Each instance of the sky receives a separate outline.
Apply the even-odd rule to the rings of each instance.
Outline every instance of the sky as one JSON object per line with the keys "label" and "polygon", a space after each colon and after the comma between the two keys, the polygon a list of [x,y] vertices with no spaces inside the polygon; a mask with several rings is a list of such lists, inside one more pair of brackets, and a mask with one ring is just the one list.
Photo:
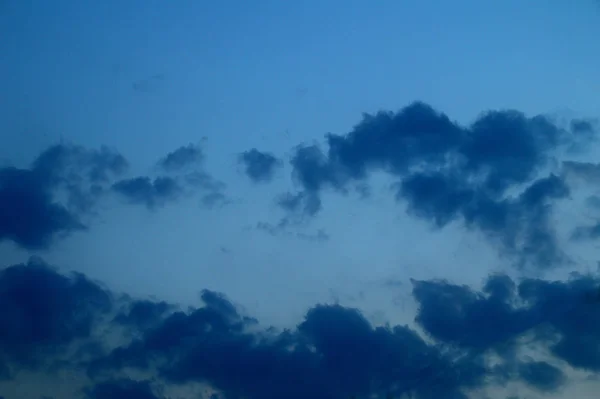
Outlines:
{"label": "sky", "polygon": [[0,149],[0,397],[6,399],[210,399],[343,398],[486,399],[593,398],[600,387],[600,122],[600,47],[600,6],[597,1],[390,1],[187,1],[132,0],[125,2],[5,0],[0,2]]}

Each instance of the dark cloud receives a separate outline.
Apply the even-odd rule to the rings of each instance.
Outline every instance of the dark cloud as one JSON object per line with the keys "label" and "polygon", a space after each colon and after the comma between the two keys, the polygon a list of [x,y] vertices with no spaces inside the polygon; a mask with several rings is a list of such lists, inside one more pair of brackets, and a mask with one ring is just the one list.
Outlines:
{"label": "dark cloud", "polygon": [[125,173],[129,167],[128,163],[122,155],[107,147],[102,147],[98,150],[87,149],[80,146],[70,145],[58,145],[51,147],[38,156],[33,165],[33,169],[39,171],[56,190],[66,195],[68,207],[79,214],[91,212],[95,204],[107,190],[110,183]]}
{"label": "dark cloud", "polygon": [[546,362],[540,361],[529,361],[531,362],[526,362],[519,365],[519,374],[522,380],[541,391],[550,392],[555,391],[561,387],[566,381],[566,377],[563,371],[552,365]]}
{"label": "dark cloud", "polygon": [[177,200],[184,191],[200,193],[200,205],[205,208],[215,208],[227,204],[231,201],[225,193],[226,185],[209,174],[203,168],[203,163],[205,156],[200,146],[192,144],[183,146],[172,152],[159,161],[159,166],[168,173],[177,175],[170,178],[173,183],[178,182],[172,186],[173,190],[165,199],[172,200]]}
{"label": "dark cloud", "polygon": [[[567,374],[559,365],[590,372],[600,372],[600,319],[597,278],[577,274],[563,282],[528,279],[515,281],[504,275],[491,276],[480,291],[443,281],[413,281],[413,295],[419,306],[415,320],[427,339],[408,326],[373,326],[358,310],[338,305],[316,304],[294,329],[280,331],[260,325],[259,321],[244,315],[222,294],[207,290],[201,292],[203,306],[184,310],[170,303],[118,297],[80,274],[65,276],[34,258],[26,264],[12,266],[0,271],[0,380],[16,379],[22,369],[52,373],[59,368],[84,369],[91,383],[81,392],[91,398],[165,398],[162,387],[198,383],[207,384],[221,392],[224,398],[314,398],[333,399],[374,394],[412,395],[415,399],[451,398],[466,399],[468,390],[517,381],[543,392],[556,392],[568,383]],[[314,145],[298,146],[292,158],[293,177],[301,189],[276,198],[287,215],[277,226],[265,223],[256,226],[272,234],[290,233],[287,228],[319,214],[323,189],[346,194],[353,188],[366,186],[372,171],[386,171],[396,182],[392,189],[397,201],[406,205],[408,213],[439,228],[457,222],[484,235],[520,265],[532,264],[543,269],[567,259],[557,240],[552,221],[554,202],[570,197],[566,181],[572,176],[587,178],[597,173],[595,164],[564,162],[561,176],[544,171],[555,151],[573,135],[592,133],[592,127],[575,121],[568,132],[560,129],[542,117],[529,118],[516,111],[487,112],[469,126],[461,126],[424,103],[415,103],[396,113],[368,114],[347,136],[327,135],[327,152]],[[107,191],[153,209],[178,199],[190,191],[200,193],[201,203],[209,208],[226,203],[225,186],[200,168],[204,154],[192,144],[174,151],[158,162],[167,176],[122,178],[127,163],[122,156],[106,148],[95,151],[60,144],[42,153],[28,169],[0,168],[0,240],[10,240],[27,249],[45,248],[58,236],[86,228],[83,218]],[[239,156],[251,180],[268,181],[278,163],[277,158],[254,149]],[[543,351],[544,360],[529,359],[521,344],[526,337],[532,349]],[[573,238],[595,238],[597,225],[578,228]],[[151,380],[133,381],[130,373],[153,376]],[[491,357],[500,364],[491,367]]]}
{"label": "dark cloud", "polygon": [[321,210],[322,206],[321,200],[319,196],[313,193],[307,192],[300,192],[295,194],[287,193],[279,196],[276,200],[278,205],[288,213],[288,218],[284,219],[281,223],[288,223],[293,220],[298,221],[304,220],[306,216],[310,217],[316,215]]}
{"label": "dark cloud", "polygon": [[571,122],[571,129],[574,133],[581,134],[591,134],[595,133],[596,128],[595,126],[595,122],[591,120],[581,119],[576,119],[572,121]]}
{"label": "dark cloud", "polygon": [[[414,281],[413,293],[420,306],[416,320],[428,334],[440,342],[451,344],[473,353],[484,353],[493,351],[510,361],[518,348],[518,339],[523,338],[525,333],[534,334],[537,344],[544,346],[555,356],[575,368],[596,372],[600,371],[600,314],[596,294],[600,281],[590,276],[574,275],[570,280],[563,282],[526,279],[517,284],[505,276],[494,276],[489,279],[482,292],[477,292],[465,286],[454,285],[443,281]],[[537,364],[526,369],[531,381],[535,378],[562,381],[559,374],[548,367]],[[551,383],[538,382],[542,385]]]}
{"label": "dark cloud", "polygon": [[553,200],[567,198],[570,192],[563,180],[555,175],[539,179],[529,186],[518,196],[498,199],[465,185],[460,178],[439,173],[417,173],[406,177],[398,187],[397,197],[405,200],[408,204],[409,213],[430,221],[439,227],[443,227],[453,221],[460,220],[468,227],[477,229],[485,234],[493,243],[498,244],[503,252],[517,259],[520,265],[531,264],[541,268],[547,268],[567,259],[558,244],[553,224],[550,219]]}
{"label": "dark cloud", "polygon": [[197,171],[185,176],[185,181],[193,188],[203,193],[201,197],[201,205],[206,208],[217,208],[228,204],[232,201],[225,192],[226,186],[223,182],[217,180],[205,172]]}
{"label": "dark cloud", "polygon": [[205,154],[199,146],[190,144],[172,151],[159,161],[158,165],[162,171],[169,175],[156,177],[146,176],[140,176],[133,178],[125,179],[115,182],[112,186],[113,191],[125,198],[132,204],[143,205],[150,209],[154,209],[176,201],[189,194],[201,193],[201,206],[212,208],[227,203],[228,199],[224,192],[225,184],[217,180],[201,169]]}
{"label": "dark cloud", "polygon": [[[192,194],[194,189],[198,190],[198,186],[186,186],[176,178],[165,176],[158,177],[153,179],[147,176],[142,176],[134,178],[121,180],[115,183],[112,187],[115,192],[128,200],[130,204],[144,205],[149,209],[155,209],[177,201],[188,194]],[[230,203],[230,200],[224,192],[219,189],[205,189],[200,191],[205,193],[201,197],[200,202],[201,206],[207,208],[216,208]]]}
{"label": "dark cloud", "polygon": [[74,180],[81,180],[82,176],[86,176],[92,183],[107,182],[112,178],[120,175],[125,172],[128,167],[128,163],[123,156],[107,147],[101,147],[100,150],[90,150],[79,146],[60,144],[51,147],[40,154],[33,163],[33,169],[38,171],[47,177],[48,181],[56,185],[63,183],[67,183]]}
{"label": "dark cloud", "polygon": [[[148,381],[131,381],[120,373],[122,367],[146,369],[157,363],[156,377],[168,384],[181,384],[192,381],[207,382],[224,393],[224,397],[273,398],[335,398],[375,391],[414,392],[420,398],[432,398],[443,392],[452,393],[451,397],[465,398],[460,389],[481,384],[485,371],[481,364],[462,360],[453,365],[453,360],[422,340],[417,333],[405,327],[373,328],[357,310],[334,306],[320,305],[310,310],[296,331],[270,332],[257,332],[255,320],[243,316],[223,295],[205,290],[202,294],[204,307],[183,312],[174,310],[160,302],[134,301],[111,322],[139,331],[129,344],[117,348],[90,364],[91,375],[99,381],[85,390],[88,398],[153,398],[160,397]],[[64,277],[41,263],[8,267],[0,276],[1,302],[6,304],[1,316],[2,352],[13,365],[37,365],[53,356],[67,353],[67,345],[90,336],[91,326],[111,309],[114,297],[82,276]],[[78,359],[71,359],[73,368],[79,365]]]}
{"label": "dark cloud", "polygon": [[[573,368],[596,372],[600,370],[600,319],[596,297],[599,281],[591,277],[576,275],[564,282],[527,279],[517,282],[504,275],[492,275],[480,291],[442,281],[414,281],[413,293],[419,305],[416,321],[430,339],[425,340],[414,330],[406,326],[373,326],[358,310],[338,305],[319,304],[311,308],[295,329],[279,331],[272,328],[264,329],[257,320],[243,315],[223,294],[207,290],[202,291],[201,298],[204,306],[183,311],[168,303],[119,297],[79,274],[64,276],[41,261],[33,258],[29,263],[6,268],[0,274],[0,357],[8,370],[3,379],[18,379],[21,368],[55,373],[57,365],[72,372],[85,369],[90,380],[83,392],[90,398],[163,398],[169,387],[183,387],[190,383],[206,384],[221,393],[223,398],[318,398],[331,399],[391,394],[396,396],[412,394],[415,399],[453,398],[466,399],[469,389],[486,388],[512,381],[519,381],[543,392],[555,392],[568,382],[567,373],[556,365],[564,361]],[[530,359],[521,344],[526,336],[529,348],[547,350],[551,360]],[[131,379],[131,372],[152,376],[152,380]],[[119,331],[123,332],[121,339],[107,339]],[[496,366],[491,366],[488,356],[496,355]],[[98,331],[113,331],[107,337]]]}
{"label": "dark cloud", "polygon": [[157,177],[143,176],[121,180],[113,184],[112,189],[133,204],[145,205],[148,209],[154,209],[177,201],[187,194],[201,193],[201,206],[211,208],[227,203],[228,199],[224,192],[225,184],[215,179],[201,168],[204,155],[200,147],[191,144],[181,147],[161,159],[158,164],[163,171],[170,175]]}
{"label": "dark cloud", "polygon": [[330,398],[347,397],[354,393],[363,395],[373,392],[415,393],[419,398],[433,398],[444,392],[456,398],[466,398],[460,389],[477,386],[483,382],[485,370],[480,362],[473,360],[453,360],[425,342],[413,331],[405,327],[373,328],[357,310],[334,306],[320,305],[310,310],[296,332],[286,331],[279,334],[258,334],[249,332],[256,321],[242,317],[231,303],[221,296],[206,290],[202,295],[206,307],[186,312],[176,312],[155,327],[145,331],[142,338],[114,351],[100,363],[105,370],[119,370],[125,367],[148,367],[151,359],[162,359],[159,375],[171,383],[180,384],[192,381],[206,381],[223,392],[225,397],[270,398]]}
{"label": "dark cloud", "polygon": [[575,142],[583,132],[593,128],[591,124],[576,120],[569,130],[562,129],[543,116],[528,117],[515,110],[491,111],[482,114],[470,125],[464,127],[425,103],[415,102],[397,112],[380,112],[374,115],[368,115],[346,135],[326,134],[326,152],[315,145],[301,145],[296,148],[292,157],[293,177],[301,190],[296,194],[289,194],[278,202],[287,213],[315,216],[321,209],[320,193],[327,188],[346,195],[351,189],[365,186],[372,171],[385,171],[400,182],[395,186],[398,201],[407,203],[409,210],[414,216],[428,220],[441,228],[453,221],[459,221],[471,228],[481,231],[505,253],[518,256],[518,265],[532,263],[539,267],[548,267],[567,260],[557,244],[555,233],[548,221],[551,214],[551,202],[568,197],[568,188],[559,176],[542,174],[559,149]]}
{"label": "dark cloud", "polygon": [[414,281],[413,294],[420,306],[416,320],[431,336],[440,341],[444,342],[479,353],[492,349],[502,354],[511,353],[514,349],[515,339],[535,325],[535,321],[529,318],[529,314],[525,310],[513,308],[510,304],[515,295],[516,287],[511,280],[503,276],[495,276],[488,281],[483,293],[475,292],[465,286],[458,286],[442,281]]}
{"label": "dark cloud", "polygon": [[595,142],[597,139],[597,134],[599,125],[597,119],[591,119],[575,119],[571,121],[570,128],[575,135],[573,145],[572,144],[573,149],[578,150],[584,149],[587,144],[591,142]]}
{"label": "dark cloud", "polygon": [[483,178],[482,188],[494,194],[503,194],[506,189],[515,184],[525,183],[531,180],[548,159],[549,153],[554,148],[565,133],[543,116],[529,118],[517,111],[491,111],[478,118],[466,131],[464,140],[459,150],[463,158],[462,171],[466,172],[473,176],[478,176]]}
{"label": "dark cloud", "polygon": [[161,319],[168,311],[173,310],[173,306],[165,302],[154,302],[146,300],[140,300],[129,303],[128,309],[120,311],[114,319],[116,323],[127,326],[134,326],[143,329],[150,327],[158,323]]}
{"label": "dark cloud", "polygon": [[149,381],[136,381],[128,379],[120,379],[118,380],[114,380],[102,382],[92,387],[85,390],[86,394],[89,399],[158,399],[162,398],[154,394]]}
{"label": "dark cloud", "polygon": [[164,205],[169,202],[177,200],[183,193],[183,189],[175,178],[165,176],[152,179],[145,176],[121,180],[112,185],[112,189],[119,194],[124,197],[132,204],[142,204],[151,209]]}
{"label": "dark cloud", "polygon": [[28,169],[21,169],[13,167],[0,168],[0,240],[9,240],[26,249],[46,249],[57,236],[85,229],[81,217],[91,212],[98,199],[103,193],[109,181],[124,172],[127,167],[127,162],[121,155],[105,147],[98,150],[89,150],[78,146],[62,144],[50,147],[39,155]]}
{"label": "dark cloud", "polygon": [[181,147],[168,154],[162,159],[159,162],[159,166],[167,172],[175,172],[180,171],[188,167],[201,164],[204,159],[204,153],[200,147],[192,144]]}
{"label": "dark cloud", "polygon": [[570,237],[574,240],[579,241],[591,239],[597,239],[600,235],[600,222],[597,222],[592,225],[586,226],[580,226],[575,229]]}
{"label": "dark cloud", "polygon": [[98,202],[111,192],[125,198],[131,203],[154,209],[178,200],[187,194],[200,193],[202,206],[212,207],[228,203],[224,184],[203,171],[187,168],[201,163],[203,156],[201,149],[193,145],[184,146],[167,155],[158,163],[169,176],[141,176],[129,178],[121,176],[128,170],[128,163],[122,155],[105,146],[97,150],[69,144],[58,144],[50,147],[37,156],[29,168],[19,168],[8,166],[0,168],[0,241],[11,241],[24,249],[37,250],[49,248],[56,239],[64,237],[73,232],[87,230],[91,217],[96,216]]}
{"label": "dark cloud", "polygon": [[211,176],[205,172],[197,171],[187,174],[185,178],[186,183],[193,187],[200,189],[204,191],[213,192],[222,192],[225,188],[225,184],[215,179]]}
{"label": "dark cloud", "polygon": [[26,249],[43,249],[49,246],[56,235],[84,229],[85,227],[76,215],[71,212],[63,205],[53,201],[52,188],[40,175],[33,171],[13,168],[5,168],[0,171],[0,240],[9,240]]}
{"label": "dark cloud", "polygon": [[293,176],[295,180],[306,192],[314,195],[318,195],[319,191],[328,186],[336,188],[343,186],[347,178],[331,164],[325,154],[316,145],[306,146],[305,145],[296,147],[295,153],[291,160],[293,168]]}
{"label": "dark cloud", "polygon": [[563,164],[563,171],[567,177],[572,178],[576,178],[587,184],[592,184],[596,185],[600,184],[600,164],[596,164],[588,162],[564,161]]}
{"label": "dark cloud", "polygon": [[270,181],[273,177],[275,172],[278,167],[282,166],[282,162],[272,154],[260,151],[255,148],[244,152],[239,155],[239,162],[244,165],[246,175],[255,183]]}
{"label": "dark cloud", "polygon": [[0,271],[0,356],[9,362],[14,372],[21,368],[36,369],[48,366],[48,362],[54,356],[65,354],[73,342],[89,337],[96,322],[112,308],[112,299],[109,293],[79,273],[69,277],[59,274],[39,259],[32,258],[27,264],[16,265]]}

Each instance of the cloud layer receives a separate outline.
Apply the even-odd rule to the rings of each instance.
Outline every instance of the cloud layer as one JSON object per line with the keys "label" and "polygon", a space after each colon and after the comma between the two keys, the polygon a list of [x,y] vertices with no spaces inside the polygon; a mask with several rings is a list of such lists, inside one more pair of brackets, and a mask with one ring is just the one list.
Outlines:
{"label": "cloud layer", "polygon": [[[256,221],[261,225],[288,226],[315,218],[323,209],[322,194],[324,190],[345,195],[356,189],[365,197],[372,172],[385,172],[394,180],[389,193],[411,215],[441,229],[452,223],[461,223],[472,231],[484,235],[512,264],[546,269],[571,261],[559,242],[552,220],[554,204],[571,198],[570,178],[592,180],[597,173],[597,164],[564,158],[575,146],[596,141],[595,123],[576,119],[567,127],[560,127],[544,116],[529,117],[518,111],[486,111],[468,126],[462,126],[425,103],[415,102],[396,112],[382,112],[366,116],[346,135],[329,134],[325,136],[327,152],[316,145],[297,145],[290,160],[293,181],[300,190],[277,195],[276,202],[287,214],[279,223]],[[92,150],[61,143],[41,153],[29,169],[6,167],[0,170],[0,188],[3,202],[0,229],[0,240],[10,240],[27,249],[48,247],[53,238],[90,227],[82,218],[92,212],[96,203],[111,191],[132,204],[139,204],[153,210],[200,192],[202,206],[211,207],[227,203],[226,186],[204,171],[205,154],[200,146],[191,144],[176,149],[157,161],[155,173],[143,176],[124,176],[128,164],[123,156],[107,148]],[[283,162],[274,155],[254,148],[237,156],[248,177],[255,183],[270,181]],[[572,234],[574,239],[594,237],[595,226],[583,226]],[[17,221],[15,215],[24,215],[20,207],[35,210]]]}
{"label": "cloud layer", "polygon": [[[568,281],[511,278],[503,274],[489,276],[482,290],[438,280],[413,280],[412,296],[419,307],[412,326],[375,326],[358,309],[323,303],[314,304],[293,329],[279,331],[246,314],[222,294],[203,289],[200,306],[184,310],[176,304],[131,298],[114,292],[81,274],[63,275],[39,258],[31,258],[26,264],[8,265],[0,272],[0,385],[40,372],[59,381],[67,374],[74,377],[71,394],[78,398],[153,398],[196,397],[265,399],[274,398],[347,398],[352,395],[464,399],[470,394],[514,383],[538,393],[555,393],[569,386],[577,373],[593,375],[600,371],[600,332],[598,279],[591,275],[572,275]],[[557,235],[553,211],[558,203],[572,200],[578,181],[595,181],[599,165],[565,157],[581,153],[582,144],[596,141],[596,127],[591,121],[578,120],[563,128],[544,116],[529,117],[517,111],[487,111],[465,127],[425,103],[416,102],[397,111],[367,115],[346,135],[326,134],[324,151],[319,145],[297,145],[289,162],[296,189],[276,196],[276,202],[286,215],[278,222],[256,221],[258,230],[321,242],[330,237],[323,230],[316,236],[292,231],[298,222],[310,222],[328,207],[323,198],[324,191],[345,196],[357,190],[366,201],[370,175],[383,171],[392,179],[388,194],[412,217],[423,220],[438,230],[457,222],[490,241],[509,264],[543,271],[572,261]],[[104,205],[118,206],[118,200],[154,211],[184,198],[197,198],[203,207],[228,203],[226,185],[206,172],[204,149],[192,144],[175,149],[157,161],[154,170],[145,175],[130,175],[126,158],[108,147],[92,150],[64,143],[43,151],[28,168],[6,167],[0,169],[0,241],[9,241],[26,250],[50,249],[58,239],[94,228],[94,218]],[[253,183],[268,183],[284,164],[278,156],[252,149],[236,157]],[[598,221],[572,231],[572,240],[589,240],[598,237]],[[586,194],[586,207],[598,208],[598,197]]]}
{"label": "cloud layer", "polygon": [[113,193],[125,199],[127,203],[141,205],[153,210],[186,196],[200,194],[203,206],[212,206],[226,201],[225,185],[214,178],[204,170],[201,163],[203,156],[200,148],[192,145],[182,147],[170,153],[158,162],[161,171],[153,176],[141,176],[127,177],[128,162],[121,154],[107,147],[94,150],[70,144],[57,144],[38,155],[29,168],[0,167],[0,241],[10,241],[27,250],[48,249],[57,238],[63,238],[71,233],[88,229],[97,210],[97,205],[102,201],[107,202]]}
{"label": "cloud layer", "polygon": [[398,182],[392,186],[397,202],[406,204],[408,213],[440,228],[457,221],[489,238],[503,254],[510,256],[520,266],[531,265],[541,268],[552,267],[567,260],[556,240],[555,230],[549,220],[553,202],[569,197],[569,189],[562,176],[551,173],[552,163],[568,149],[583,141],[592,142],[596,136],[593,123],[583,120],[574,121],[569,128],[560,127],[544,116],[529,117],[515,110],[483,112],[470,126],[462,126],[426,103],[416,102],[396,112],[380,112],[374,115],[364,115],[363,120],[345,135],[326,134],[327,152],[316,145],[301,145],[297,147],[291,161],[294,177],[301,190],[296,194],[288,194],[280,199],[280,205],[288,212],[313,217],[322,209],[320,194],[327,189],[344,194],[366,183],[373,172],[385,172]]}
{"label": "cloud layer", "polygon": [[[317,303],[292,330],[277,331],[242,313],[222,294],[207,290],[201,292],[202,307],[181,310],[174,304],[123,297],[79,274],[68,276],[61,274],[37,257],[27,263],[10,266],[0,272],[0,342],[2,379],[6,381],[32,371],[48,373],[58,378],[66,371],[77,374],[76,398],[163,398],[172,387],[207,383],[218,398],[345,398],[355,395],[413,394],[417,398],[467,398],[468,391],[518,382],[540,392],[554,392],[569,384],[568,370],[600,372],[600,323],[597,298],[598,280],[590,276],[577,275],[565,282],[530,279],[515,281],[504,275],[491,275],[481,292],[445,281],[413,281],[413,296],[420,306],[415,321],[426,336],[407,326],[373,326],[357,309]],[[546,355],[546,361],[533,360],[525,347]],[[134,378],[135,374],[152,376],[142,380]]]}

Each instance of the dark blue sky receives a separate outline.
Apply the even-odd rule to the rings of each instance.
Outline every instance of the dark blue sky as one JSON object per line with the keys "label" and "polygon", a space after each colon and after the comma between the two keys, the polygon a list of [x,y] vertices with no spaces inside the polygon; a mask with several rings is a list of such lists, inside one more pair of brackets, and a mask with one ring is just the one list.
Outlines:
{"label": "dark blue sky", "polygon": [[600,7],[596,1],[389,1],[223,2],[138,0],[101,2],[66,0],[49,2],[4,0],[0,6],[0,130],[0,394],[7,398],[207,398],[238,399],[386,397],[443,398],[590,398],[597,393],[600,352],[597,244],[600,233],[600,172],[598,139],[600,47]]}

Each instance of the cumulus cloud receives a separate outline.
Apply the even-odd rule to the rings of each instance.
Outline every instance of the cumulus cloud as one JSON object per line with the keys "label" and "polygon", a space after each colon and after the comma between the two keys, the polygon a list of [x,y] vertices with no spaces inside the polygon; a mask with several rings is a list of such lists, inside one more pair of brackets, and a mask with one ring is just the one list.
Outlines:
{"label": "cumulus cloud", "polygon": [[[438,341],[454,345],[472,353],[484,353],[492,351],[507,361],[512,361],[519,348],[520,339],[527,333],[531,333],[535,339],[531,344],[537,343],[558,359],[562,360],[574,368],[596,372],[600,370],[600,314],[597,307],[596,292],[600,281],[595,277],[584,275],[573,275],[571,279],[563,282],[526,279],[517,283],[506,276],[491,276],[481,293],[464,286],[455,285],[444,281],[414,281],[413,293],[420,306],[416,319],[426,332]],[[544,366],[536,366],[533,371],[554,375],[558,381],[560,376]]]}
{"label": "cumulus cloud", "polygon": [[157,163],[161,168],[168,172],[175,172],[180,171],[188,167],[201,164],[204,160],[204,154],[202,150],[199,146],[190,143],[189,145],[180,147],[177,149],[169,153]]}
{"label": "cumulus cloud", "polygon": [[396,112],[380,112],[374,115],[367,114],[348,134],[326,134],[326,151],[315,145],[298,145],[291,158],[292,176],[300,190],[280,197],[277,203],[296,220],[299,214],[310,219],[322,210],[321,195],[324,189],[344,194],[366,187],[372,172],[385,172],[398,183],[393,186],[397,202],[407,205],[409,213],[442,228],[453,222],[460,222],[472,230],[483,233],[501,252],[515,258],[518,266],[533,265],[543,268],[554,266],[568,260],[558,243],[553,226],[549,221],[553,203],[569,197],[569,188],[564,180],[567,174],[595,174],[595,166],[565,162],[565,175],[548,173],[554,159],[575,143],[596,138],[595,124],[585,120],[573,121],[569,128],[563,128],[543,116],[529,117],[516,110],[485,111],[471,124],[463,126],[424,102],[415,102]]}
{"label": "cumulus cloud", "polygon": [[143,204],[151,209],[163,205],[168,202],[176,200],[183,193],[183,189],[179,184],[177,180],[171,177],[159,177],[152,179],[149,177],[145,176],[121,180],[113,184],[113,190],[126,198],[133,204]]}
{"label": "cumulus cloud", "polygon": [[224,183],[217,180],[205,172],[201,171],[195,171],[184,176],[185,177],[186,183],[194,187],[204,190],[208,191],[217,192],[224,190],[226,186]]}
{"label": "cumulus cloud", "polygon": [[533,264],[541,268],[551,267],[566,258],[557,241],[553,225],[550,220],[553,200],[565,198],[571,193],[564,181],[555,175],[539,179],[529,186],[518,197],[508,197],[497,199],[485,193],[464,185],[460,178],[436,173],[427,174],[417,173],[404,179],[398,191],[397,196],[406,200],[408,204],[409,213],[433,222],[437,227],[442,227],[459,218],[469,227],[475,228],[482,232],[495,243],[499,245],[502,251],[518,259],[521,265]]}
{"label": "cumulus cloud", "polygon": [[211,208],[224,204],[228,202],[225,192],[225,184],[213,177],[203,169],[203,163],[205,156],[201,146],[190,144],[178,148],[160,159],[157,163],[160,171],[167,175],[149,176],[140,176],[119,180],[112,185],[112,189],[131,204],[143,205],[150,209],[155,209],[177,201],[182,198],[201,192],[201,206]]}
{"label": "cumulus cloud", "polygon": [[57,236],[86,229],[82,217],[91,212],[97,200],[103,195],[110,180],[124,173],[127,168],[127,162],[124,157],[107,147],[103,147],[99,150],[90,150],[74,145],[61,144],[52,146],[40,154],[29,168],[23,169],[9,166],[0,169],[0,241],[9,240],[26,249],[46,249]]}
{"label": "cumulus cloud", "polygon": [[[313,305],[294,328],[279,331],[244,313],[221,293],[205,290],[201,292],[202,306],[184,309],[173,303],[122,296],[80,274],[63,275],[38,258],[0,270],[0,384],[16,382],[28,373],[40,373],[60,380],[62,372],[76,377],[71,381],[74,398],[169,398],[175,387],[204,386],[197,394],[217,398],[339,398],[393,395],[397,397],[467,399],[472,392],[515,383],[543,394],[559,392],[570,384],[573,372],[600,373],[599,280],[595,276],[573,274],[569,280],[514,279],[502,274],[489,276],[481,290],[440,280],[414,280],[412,294],[418,306],[414,326],[374,326],[358,309],[323,303]],[[273,234],[293,234],[286,228],[316,217],[323,210],[322,194],[325,189],[344,195],[368,185],[371,173],[386,171],[395,183],[389,193],[413,216],[439,229],[456,222],[482,234],[518,264],[547,268],[569,259],[559,244],[552,216],[556,202],[570,199],[573,178],[595,179],[599,166],[578,161],[563,161],[560,174],[548,170],[562,148],[595,135],[595,126],[585,121],[574,122],[567,131],[541,116],[529,117],[515,111],[495,111],[484,113],[468,126],[462,126],[426,104],[414,103],[396,113],[384,112],[367,116],[347,135],[326,134],[327,151],[314,144],[297,146],[291,159],[292,177],[300,189],[276,197],[277,204],[287,212],[280,224],[259,223],[257,227]],[[128,163],[119,153],[104,147],[97,151],[61,144],[42,152],[28,168],[5,167],[0,170],[0,240],[9,240],[26,249],[48,248],[59,236],[88,228],[86,217],[92,215],[98,202],[112,192],[132,203],[155,209],[194,193],[209,208],[228,202],[224,184],[204,170],[202,149],[192,145],[178,148],[158,161],[159,175],[124,177]],[[249,177],[256,182],[269,180],[280,163],[275,156],[254,149],[239,155]],[[573,238],[596,238],[598,226],[592,225],[577,229]],[[298,238],[324,240],[329,237],[322,231],[315,236],[296,234]],[[594,207],[593,195],[587,202]]]}
{"label": "cumulus cloud", "polygon": [[279,196],[276,200],[277,204],[282,208],[287,211],[288,217],[281,222],[286,224],[290,221],[301,221],[306,219],[306,217],[311,217],[316,215],[321,210],[322,206],[321,200],[319,196],[312,193],[301,192],[297,193],[286,193]]}
{"label": "cumulus cloud", "polygon": [[246,175],[255,183],[270,181],[273,177],[275,172],[278,167],[282,166],[282,162],[276,157],[270,153],[260,151],[254,148],[240,154],[238,158],[240,163],[244,166]]}
{"label": "cumulus cloud", "polygon": [[53,201],[49,186],[35,171],[12,168],[3,168],[0,172],[0,239],[13,241],[22,247],[30,249],[46,248],[58,233],[66,233],[85,228],[77,217],[64,206]]}
{"label": "cumulus cloud", "polygon": [[[458,398],[464,397],[460,390],[482,384],[486,369],[475,359],[456,360],[426,342],[408,327],[374,327],[356,310],[334,305],[318,305],[311,309],[295,330],[278,332],[268,329],[261,330],[257,320],[240,314],[234,305],[221,294],[206,290],[202,292],[203,307],[184,311],[172,310],[164,303],[138,302],[133,300],[125,307],[115,300],[116,296],[79,275],[71,277],[63,276],[39,262],[12,266],[0,273],[3,301],[7,306],[2,325],[11,327],[11,339],[2,349],[11,371],[44,366],[50,374],[53,360],[60,358],[65,368],[87,365],[86,385],[82,389],[91,399],[124,396],[146,398],[159,397],[158,384],[164,387],[198,381],[206,381],[225,397],[272,398],[334,398],[373,392],[414,392],[418,397],[427,398],[447,392]],[[78,358],[82,351],[67,352],[68,344],[82,343],[94,337],[91,326],[103,320],[116,326],[126,326],[134,331],[129,342],[110,349],[107,342],[98,344],[94,356]],[[131,369],[151,372],[157,379],[154,388],[146,381],[131,381],[126,374]],[[114,319],[105,316],[112,308],[120,312]],[[45,290],[35,290],[43,282]]]}
{"label": "cumulus cloud", "polygon": [[17,265],[1,270],[0,275],[0,347],[4,378],[9,378],[21,369],[38,370],[45,370],[56,366],[55,362],[62,359],[68,361],[70,346],[73,342],[90,337],[95,324],[111,310],[113,303],[109,292],[80,274],[65,276],[58,273],[39,259],[33,258],[26,264]]}
{"label": "cumulus cloud", "polygon": [[214,207],[228,202],[224,184],[203,170],[201,163],[204,156],[200,148],[192,145],[182,147],[168,154],[159,163],[165,175],[124,177],[129,167],[128,161],[115,150],[104,146],[99,149],[89,149],[77,145],[61,143],[48,148],[37,156],[28,168],[5,166],[0,168],[0,241],[11,241],[24,249],[33,250],[48,249],[58,238],[63,238],[74,232],[87,230],[93,217],[98,213],[97,204],[111,193],[126,199],[128,203],[141,205],[155,209],[190,195],[199,194],[203,207]]}
{"label": "cumulus cloud", "polygon": [[157,164],[161,172],[168,175],[148,176],[139,176],[114,182],[112,189],[130,202],[128,203],[144,205],[149,209],[155,209],[177,201],[183,197],[191,195],[197,192],[201,193],[201,205],[210,208],[227,203],[227,198],[224,192],[225,184],[217,180],[204,170],[203,163],[205,156],[201,146],[191,144],[177,148],[160,159]]}
{"label": "cumulus cloud", "polygon": [[[428,336],[426,340],[416,330],[406,326],[374,326],[356,309],[338,305],[318,304],[310,308],[294,329],[278,331],[241,312],[222,294],[207,290],[201,291],[203,306],[184,310],[165,302],[136,299],[119,295],[80,274],[63,275],[39,259],[34,258],[27,263],[10,266],[0,272],[0,351],[4,381],[15,379],[24,371],[37,370],[52,375],[66,370],[76,376],[73,388],[81,398],[166,398],[170,389],[192,383],[208,384],[215,398],[339,398],[412,394],[416,399],[465,398],[471,390],[502,385],[509,381],[521,383],[540,392],[556,392],[569,384],[568,370],[600,371],[600,322],[595,298],[599,281],[591,276],[575,275],[565,282],[530,279],[515,281],[504,275],[491,275],[481,292],[445,281],[413,281],[413,294],[420,306],[415,321]],[[527,348],[545,351],[545,360],[533,359]],[[122,332],[120,339],[114,339],[115,331]],[[519,345],[525,337],[529,345]],[[501,360],[490,363],[491,356]]]}

